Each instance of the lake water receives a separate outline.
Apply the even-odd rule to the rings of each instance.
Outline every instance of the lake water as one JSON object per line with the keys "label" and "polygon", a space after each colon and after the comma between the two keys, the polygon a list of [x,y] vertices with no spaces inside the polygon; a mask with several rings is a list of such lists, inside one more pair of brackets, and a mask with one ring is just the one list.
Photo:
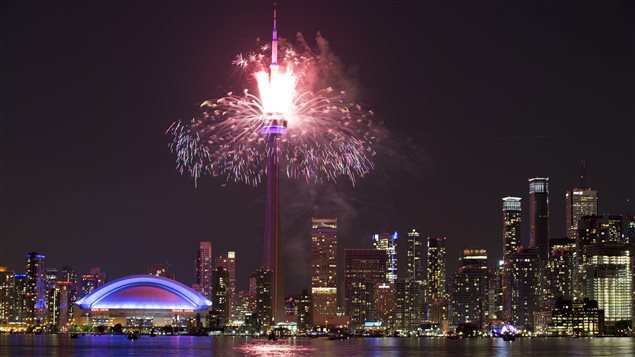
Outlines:
{"label": "lake water", "polygon": [[141,336],[137,341],[130,341],[124,336],[82,336],[77,339],[72,339],[67,336],[43,335],[0,335],[0,356],[90,356],[94,357],[107,356],[347,356],[420,356],[424,355],[443,356],[551,356],[635,356],[635,338],[611,338],[579,339],[561,338],[539,339],[518,339],[514,342],[506,342],[501,339],[474,339],[454,340],[423,338],[419,339],[397,338],[360,338],[337,341],[330,341],[325,339],[293,338],[270,342],[266,340],[240,337]]}

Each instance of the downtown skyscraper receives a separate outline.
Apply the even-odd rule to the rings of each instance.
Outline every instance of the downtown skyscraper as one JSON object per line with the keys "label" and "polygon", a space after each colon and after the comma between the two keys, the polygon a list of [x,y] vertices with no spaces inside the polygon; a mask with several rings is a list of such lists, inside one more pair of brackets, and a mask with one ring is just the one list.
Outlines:
{"label": "downtown skyscraper", "polygon": [[512,295],[513,295],[512,257],[521,247],[521,225],[522,221],[521,214],[521,198],[517,197],[505,197],[502,199],[503,237],[503,256],[502,279],[503,319],[510,321],[512,318]]}
{"label": "downtown skyscraper", "polygon": [[311,259],[311,293],[313,321],[318,324],[327,320],[329,316],[334,316],[337,311],[337,218],[312,218],[311,240],[312,244]]}
{"label": "downtown skyscraper", "polygon": [[589,188],[572,188],[565,194],[566,206],[566,230],[567,238],[577,240],[580,220],[583,216],[597,215],[598,211],[598,192]]}
{"label": "downtown skyscraper", "polygon": [[404,332],[412,331],[417,329],[424,319],[423,313],[424,289],[424,275],[422,255],[423,247],[421,235],[417,230],[413,229],[407,233],[406,260],[406,267],[405,276],[398,278],[395,287],[395,322],[396,328]]}
{"label": "downtown skyscraper", "polygon": [[26,284],[24,293],[25,301],[25,313],[27,326],[40,326],[45,322],[46,308],[46,279],[45,256],[31,251],[26,258]]}
{"label": "downtown skyscraper", "polygon": [[448,318],[448,296],[446,288],[446,261],[447,257],[446,250],[446,237],[427,237],[427,297],[428,305],[427,314],[428,320],[440,323],[447,322]]}
{"label": "downtown skyscraper", "polygon": [[199,243],[199,248],[195,262],[196,272],[196,290],[208,299],[212,301],[212,273],[213,267],[212,244],[211,242],[204,241]]}
{"label": "downtown skyscraper", "polygon": [[237,319],[234,313],[236,304],[237,292],[236,264],[236,253],[233,251],[229,251],[224,255],[222,255],[216,258],[215,268],[222,267],[227,271],[228,275],[227,290],[228,288],[227,297],[228,301],[229,321]]}
{"label": "downtown skyscraper", "polygon": [[451,315],[451,320],[453,325],[470,323],[481,326],[487,323],[489,312],[489,302],[488,298],[489,288],[489,279],[490,275],[487,265],[487,251],[483,249],[465,249],[460,260],[460,266],[458,272],[453,275],[452,282]]}
{"label": "downtown skyscraper", "polygon": [[384,250],[373,249],[345,249],[345,312],[350,318],[351,326],[356,327],[363,326],[365,322],[376,321],[379,317],[376,310],[376,299],[375,295],[377,283],[385,281],[386,275],[386,266],[387,256]]}
{"label": "downtown skyscraper", "polygon": [[395,230],[392,234],[388,232],[382,232],[374,234],[372,238],[373,240],[373,248],[384,251],[387,257],[386,262],[386,280],[384,281],[394,284],[397,278],[397,242],[398,234]]}
{"label": "downtown skyscraper", "polygon": [[535,178],[529,179],[529,212],[530,234],[530,247],[537,247],[540,259],[545,263],[549,254],[549,178]]}

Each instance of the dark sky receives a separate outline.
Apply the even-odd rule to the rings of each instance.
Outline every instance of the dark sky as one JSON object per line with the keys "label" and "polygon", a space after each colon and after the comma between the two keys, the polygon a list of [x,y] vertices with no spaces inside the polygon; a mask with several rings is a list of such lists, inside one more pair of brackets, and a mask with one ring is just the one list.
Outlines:
{"label": "dark sky", "polygon": [[[373,108],[397,141],[412,140],[416,145],[400,152],[403,160],[392,162],[377,161],[377,170],[353,189],[349,183],[310,185],[281,181],[288,284],[290,294],[309,285],[309,220],[312,215],[340,216],[340,247],[368,247],[373,230],[419,228],[424,235],[447,235],[449,271],[455,270],[459,251],[467,247],[486,247],[493,261],[501,257],[501,196],[522,196],[526,213],[528,205],[528,177],[551,177],[551,236],[564,236],[564,191],[578,183],[580,159],[591,164],[592,186],[600,191],[600,211],[618,214],[635,211],[635,108],[634,3],[604,0],[595,2],[455,2],[281,1],[279,8],[280,35],[291,39],[298,30],[311,39],[319,30],[358,82],[362,102]],[[168,261],[182,282],[192,284],[195,252],[200,239],[213,241],[215,256],[228,250],[236,250],[240,288],[246,288],[248,274],[260,265],[265,190],[205,177],[196,189],[191,179],[177,174],[164,131],[174,120],[190,118],[201,101],[217,94],[219,86],[239,85],[230,63],[237,53],[251,49],[256,38],[270,36],[271,8],[270,1],[149,1],[55,2],[4,1],[0,7],[0,119],[0,264],[22,272],[27,251],[46,253],[49,266],[71,265],[81,272],[100,265],[113,278],[144,272],[148,264]]]}

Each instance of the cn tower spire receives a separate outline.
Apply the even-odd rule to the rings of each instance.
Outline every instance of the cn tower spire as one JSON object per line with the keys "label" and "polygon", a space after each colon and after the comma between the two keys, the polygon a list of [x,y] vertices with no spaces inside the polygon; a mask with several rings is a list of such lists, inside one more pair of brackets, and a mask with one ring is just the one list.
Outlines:
{"label": "cn tower spire", "polygon": [[277,2],[274,2],[273,21],[272,43],[272,47],[271,64],[273,65],[277,65],[277,33]]}

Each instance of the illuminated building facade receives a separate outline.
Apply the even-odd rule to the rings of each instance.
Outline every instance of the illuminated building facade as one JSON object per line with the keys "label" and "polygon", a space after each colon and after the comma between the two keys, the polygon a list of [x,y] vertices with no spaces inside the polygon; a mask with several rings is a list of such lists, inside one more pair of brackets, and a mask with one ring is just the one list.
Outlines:
{"label": "illuminated building facade", "polygon": [[229,321],[232,321],[236,319],[234,312],[236,304],[237,285],[236,270],[236,253],[233,251],[228,251],[225,255],[219,256],[216,260],[215,267],[223,267],[227,271],[228,275],[228,292],[229,314]]}
{"label": "illuminated building facade", "polygon": [[0,324],[5,324],[11,321],[14,295],[15,275],[14,271],[8,271],[6,267],[0,265]]}
{"label": "illuminated building facade", "polygon": [[550,255],[546,266],[543,280],[544,284],[544,289],[543,310],[553,310],[558,299],[566,299],[571,300],[574,295],[574,273],[576,269],[575,260],[575,253],[576,247],[575,240],[567,238],[557,239],[550,239]]}
{"label": "illuminated building facade", "polygon": [[27,325],[35,327],[41,326],[45,323],[46,307],[46,279],[45,256],[34,252],[27,254],[26,261],[25,312],[26,320]]}
{"label": "illuminated building facade", "polygon": [[549,335],[591,337],[600,335],[604,329],[604,311],[599,308],[597,301],[590,300],[585,298],[582,302],[575,302],[565,299],[558,300],[552,312],[551,322],[547,328]]}
{"label": "illuminated building facade", "polygon": [[147,271],[148,274],[151,275],[169,278],[170,279],[175,280],[175,275],[170,270],[169,266],[166,262],[165,264],[152,264],[148,266]]}
{"label": "illuminated building facade", "polygon": [[586,216],[597,215],[598,209],[598,192],[589,188],[581,189],[574,188],[566,192],[565,196],[566,204],[566,230],[567,238],[577,240],[578,236],[579,223],[582,217]]}
{"label": "illuminated building facade", "polygon": [[68,311],[68,319],[69,323],[73,321],[75,314],[74,315],[75,307],[75,302],[77,301],[79,292],[79,282],[77,273],[69,266],[63,266],[59,278],[59,282],[63,282],[68,283],[67,292],[68,300],[66,304]]}
{"label": "illuminated building facade", "polygon": [[[396,310],[395,297],[395,288],[394,284],[383,282],[377,282],[375,285],[375,291],[374,293],[375,299],[374,303],[376,312],[377,320],[375,321],[381,322],[382,326],[387,327],[393,326],[395,319],[394,319]],[[398,285],[401,280],[398,279]]]}
{"label": "illuminated building facade", "polygon": [[311,291],[313,307],[312,311],[317,320],[322,320],[321,316],[335,316],[337,309],[337,218],[312,218],[312,228],[311,235],[312,245],[311,266],[312,270],[311,283]]}
{"label": "illuminated building facade", "polygon": [[546,262],[549,252],[549,178],[533,178],[529,180],[529,206],[530,240],[530,247],[538,247],[539,256],[542,261]]}
{"label": "illuminated building facade", "polygon": [[487,267],[487,252],[483,249],[468,249],[463,251],[463,255],[460,259],[460,263],[459,271],[454,274],[452,282],[451,315],[451,321],[453,325],[472,323],[481,327],[488,322],[489,308],[488,294],[489,290],[489,271]]}
{"label": "illuminated building facade", "polygon": [[416,330],[424,320],[423,310],[424,306],[424,276],[422,256],[423,247],[422,238],[417,230],[413,229],[408,232],[406,254],[406,272],[403,278],[397,279],[395,293],[396,306],[395,317],[395,327],[403,332],[407,332]]}
{"label": "illuminated building facade", "polygon": [[512,274],[512,257],[521,247],[521,198],[517,197],[504,197],[502,206],[503,220],[503,255],[502,282],[503,316],[498,317],[507,321],[511,321],[512,317],[512,299],[513,294],[512,289],[513,285]]}
{"label": "illuminated building facade", "polygon": [[180,283],[171,279],[149,275],[134,275],[115,280],[104,285],[77,301],[79,316],[84,316],[78,324],[105,324],[111,326],[120,322],[124,326],[148,328],[155,326],[182,326],[184,320],[194,318],[197,313],[201,315],[208,313],[211,302],[199,293]]}
{"label": "illuminated building facade", "polygon": [[539,254],[539,249],[536,247],[522,248],[512,255],[511,261],[512,283],[512,294],[511,317],[512,323],[518,327],[528,328],[532,328],[534,325],[533,321],[534,313],[540,311],[540,301],[541,293],[540,278],[541,262]]}
{"label": "illuminated building facade", "polygon": [[199,243],[199,248],[196,260],[196,284],[200,290],[198,291],[208,299],[212,300],[212,276],[211,276],[213,268],[212,243],[210,242],[204,241]]}
{"label": "illuminated building facade", "polygon": [[304,331],[308,330],[313,324],[313,306],[311,294],[308,289],[303,289],[300,295],[298,301],[297,310],[297,324],[299,330]]}
{"label": "illuminated building facade", "polygon": [[386,277],[386,266],[387,256],[384,250],[370,249],[345,249],[345,314],[350,317],[351,326],[356,327],[363,326],[365,322],[373,322],[377,320],[377,316],[375,306],[375,289],[376,283],[384,281]]}
{"label": "illuminated building facade", "polygon": [[217,324],[223,326],[229,322],[230,311],[229,298],[230,294],[229,279],[229,274],[227,270],[221,266],[219,266],[212,271],[212,308],[221,320]]}
{"label": "illuminated building facade", "polygon": [[578,249],[580,260],[580,280],[581,292],[584,296],[597,301],[600,309],[604,310],[604,314],[607,325],[611,325],[618,321],[632,320],[632,302],[633,280],[631,263],[630,248],[622,234],[622,216],[585,216],[580,220],[578,243]]}
{"label": "illuminated building facade", "polygon": [[262,326],[266,328],[272,326],[274,317],[273,312],[273,282],[274,284],[273,276],[273,272],[267,268],[261,267],[256,272],[256,294],[255,311],[258,315]]}
{"label": "illuminated building facade", "polygon": [[448,295],[446,289],[446,261],[447,257],[446,252],[446,237],[427,237],[427,279],[428,321],[441,322],[448,320]]}
{"label": "illuminated building facade", "polygon": [[104,285],[107,281],[107,277],[106,273],[101,271],[100,267],[92,267],[89,274],[82,275],[81,280],[81,284],[80,297],[85,296],[93,291],[98,288]]}
{"label": "illuminated building facade", "polygon": [[397,242],[398,234],[396,231],[391,234],[387,232],[383,232],[379,233],[373,235],[373,246],[375,249],[384,251],[387,257],[386,262],[386,274],[385,281],[389,282],[394,284],[397,278]]}

